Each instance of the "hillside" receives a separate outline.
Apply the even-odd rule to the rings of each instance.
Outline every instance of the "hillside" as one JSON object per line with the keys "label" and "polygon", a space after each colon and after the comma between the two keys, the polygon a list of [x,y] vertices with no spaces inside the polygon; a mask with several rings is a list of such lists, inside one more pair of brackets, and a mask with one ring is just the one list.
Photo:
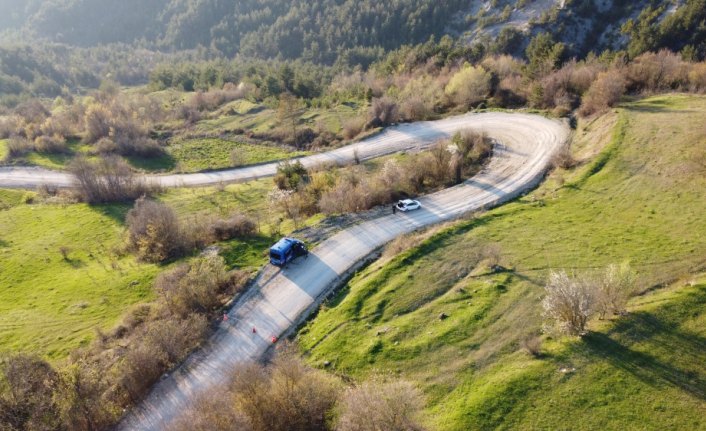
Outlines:
{"label": "hillside", "polygon": [[[706,429],[702,413],[706,407],[704,360],[705,282],[706,229],[702,216],[706,208],[706,133],[701,122],[706,105],[705,97],[668,95],[625,104],[620,109],[580,125],[571,150],[582,165],[570,171],[555,171],[541,188],[518,201],[438,231],[420,243],[408,238],[396,245],[404,249],[404,242],[419,243],[395,257],[385,258],[362,271],[299,332],[298,341],[309,362],[357,380],[381,373],[412,381],[426,393],[428,426],[443,430],[492,429]],[[540,300],[547,275],[553,269],[592,273],[610,264],[629,261],[638,272],[642,294],[631,301],[628,316],[590,323],[590,334],[581,340],[544,336],[540,355],[537,359],[521,350],[521,341],[542,331]],[[494,271],[488,268],[497,262],[505,269]]]}
{"label": "hillside", "polygon": [[700,0],[622,2],[610,0],[524,0],[462,1],[398,0],[390,2],[360,1],[288,1],[276,0],[228,2],[213,0],[160,0],[150,1],[68,0],[20,2],[16,0],[1,0],[0,8],[9,12],[0,19],[0,30],[73,46],[88,47],[115,43],[132,44],[167,51],[176,51],[200,47],[213,48],[227,57],[239,53],[250,57],[312,60],[329,64],[341,57],[353,64],[369,62],[386,50],[424,42],[432,35],[438,39],[444,35],[461,36],[471,44],[500,35],[503,50],[519,55],[531,36],[546,30],[567,45],[569,55],[583,56],[590,51],[627,48],[629,40],[621,32],[622,26],[631,21],[627,29],[634,40],[629,45],[643,50],[667,47],[677,51],[690,44],[704,55],[704,1]]}

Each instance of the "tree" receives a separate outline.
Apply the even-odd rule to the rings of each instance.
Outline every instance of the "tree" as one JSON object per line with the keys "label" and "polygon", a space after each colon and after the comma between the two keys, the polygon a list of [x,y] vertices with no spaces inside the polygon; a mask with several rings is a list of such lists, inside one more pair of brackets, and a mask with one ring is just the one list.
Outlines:
{"label": "tree", "polygon": [[451,79],[445,88],[445,92],[453,101],[458,106],[468,108],[484,100],[489,94],[490,90],[491,76],[486,70],[479,66],[475,67],[466,63]]}
{"label": "tree", "polygon": [[586,116],[603,111],[617,104],[625,91],[626,85],[624,74],[616,70],[611,70],[606,72],[601,72],[591,86],[584,96],[579,111],[581,115]]}
{"label": "tree", "polygon": [[531,77],[538,78],[546,75],[557,67],[560,63],[565,47],[563,43],[555,43],[551,34],[544,32],[534,37],[530,42],[526,50],[526,55],[529,62],[528,67],[528,71]]}
{"label": "tree", "polygon": [[607,267],[603,275],[599,280],[597,284],[598,291],[596,305],[601,319],[605,317],[607,313],[619,314],[624,311],[628,299],[634,294],[635,290],[636,273],[630,267],[629,263],[626,262],[620,265],[613,264]]}
{"label": "tree", "polygon": [[595,311],[596,307],[596,297],[594,288],[588,279],[580,277],[570,276],[564,271],[556,272],[552,271],[545,287],[547,294],[542,302],[545,317],[553,321],[558,327],[560,331],[569,335],[583,335],[588,321]]}
{"label": "tree", "polygon": [[284,123],[288,123],[289,127],[291,127],[291,138],[295,145],[298,146],[297,123],[302,112],[299,100],[292,94],[288,92],[280,94],[277,115],[280,122]]}
{"label": "tree", "polygon": [[137,254],[140,259],[151,262],[160,262],[177,255],[183,250],[182,231],[175,213],[171,208],[165,205],[142,197],[136,201],[134,207],[128,213],[126,219],[128,230],[128,242],[130,246]]}
{"label": "tree", "polygon": [[53,392],[57,384],[58,376],[55,370],[45,361],[37,357],[20,354],[3,358],[0,362],[0,428],[14,430],[52,430],[61,428],[58,411],[53,399]]}
{"label": "tree", "polygon": [[408,382],[401,381],[388,383],[373,380],[356,387],[347,390],[340,403],[341,413],[336,426],[337,431],[410,431],[423,429],[418,422],[418,416],[423,404],[423,400],[418,390]]}

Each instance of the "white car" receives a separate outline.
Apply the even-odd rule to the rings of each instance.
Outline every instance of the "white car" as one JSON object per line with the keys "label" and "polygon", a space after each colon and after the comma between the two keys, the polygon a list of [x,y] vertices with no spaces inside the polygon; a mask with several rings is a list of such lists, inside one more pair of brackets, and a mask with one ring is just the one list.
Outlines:
{"label": "white car", "polygon": [[395,206],[397,210],[405,212],[415,210],[421,208],[421,204],[418,201],[409,199],[404,199],[406,200],[399,200]]}

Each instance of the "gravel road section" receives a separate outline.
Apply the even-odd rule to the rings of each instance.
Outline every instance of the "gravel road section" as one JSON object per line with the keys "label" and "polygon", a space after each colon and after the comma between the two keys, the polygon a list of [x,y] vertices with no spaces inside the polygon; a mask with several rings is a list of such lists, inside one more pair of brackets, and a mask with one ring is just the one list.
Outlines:
{"label": "gravel road section", "polygon": [[[324,162],[342,163],[353,158],[354,149],[363,158],[429,145],[440,138],[467,128],[483,131],[498,142],[492,159],[481,173],[459,185],[419,198],[422,208],[418,211],[385,215],[347,228],[320,243],[306,259],[300,259],[281,271],[266,270],[252,288],[242,296],[229,312],[229,319],[221,325],[206,347],[190,357],[184,365],[158,383],[144,402],[128,413],[117,429],[124,430],[168,430],[172,421],[199,395],[215,388],[228,373],[241,364],[260,359],[271,346],[271,336],[281,336],[304,318],[350,269],[371,253],[396,237],[430,225],[454,219],[473,211],[498,205],[514,198],[539,184],[543,178],[552,156],[568,138],[569,131],[565,124],[536,115],[500,113],[484,113],[459,116],[437,121],[400,125],[352,146],[303,159],[306,165]],[[275,164],[214,173],[159,177],[164,185],[198,185],[216,182],[241,181],[274,173]],[[257,328],[256,335],[251,332],[252,326]],[[0,184],[6,184],[0,176]]]}

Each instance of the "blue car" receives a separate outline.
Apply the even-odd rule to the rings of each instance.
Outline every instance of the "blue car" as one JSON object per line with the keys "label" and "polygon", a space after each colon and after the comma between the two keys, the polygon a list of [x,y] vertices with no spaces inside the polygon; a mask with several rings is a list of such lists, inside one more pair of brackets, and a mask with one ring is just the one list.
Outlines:
{"label": "blue car", "polygon": [[305,256],[309,254],[305,244],[301,241],[293,238],[283,238],[270,248],[270,263],[276,266],[284,267],[287,264],[299,256]]}

